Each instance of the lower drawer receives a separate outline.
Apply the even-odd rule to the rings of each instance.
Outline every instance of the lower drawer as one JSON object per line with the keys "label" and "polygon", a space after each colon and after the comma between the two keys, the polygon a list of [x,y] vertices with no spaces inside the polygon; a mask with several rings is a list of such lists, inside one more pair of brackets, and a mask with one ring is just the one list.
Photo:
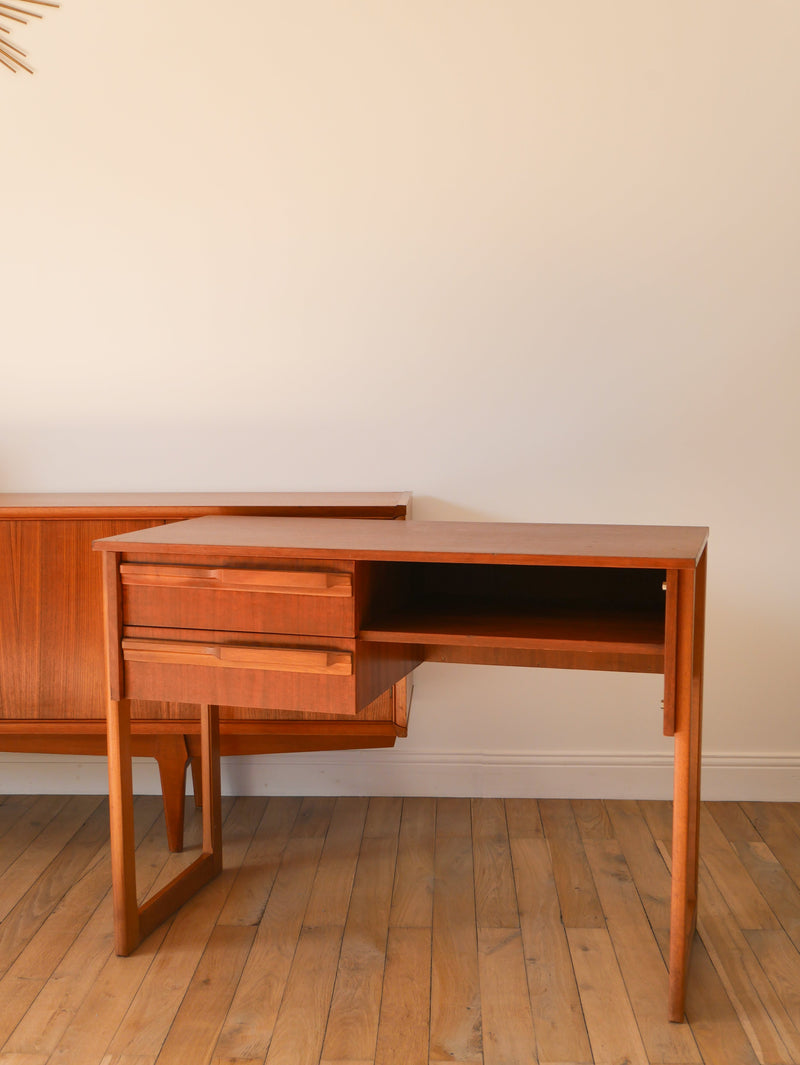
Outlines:
{"label": "lower drawer", "polygon": [[336,647],[278,642],[267,645],[250,645],[239,642],[179,640],[127,637],[122,640],[124,671],[124,694],[126,698],[164,702],[205,703],[327,714],[355,714],[357,710],[355,664],[355,641],[336,640]]}

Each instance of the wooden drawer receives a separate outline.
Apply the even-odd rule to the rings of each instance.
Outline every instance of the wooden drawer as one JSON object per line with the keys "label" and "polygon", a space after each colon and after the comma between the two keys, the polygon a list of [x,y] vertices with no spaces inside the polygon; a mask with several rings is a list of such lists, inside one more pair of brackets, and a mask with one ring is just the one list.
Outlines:
{"label": "wooden drawer", "polygon": [[245,707],[269,707],[275,710],[354,715],[357,711],[355,665],[355,641],[338,639],[335,646],[325,646],[315,642],[281,641],[269,636],[269,644],[186,639],[144,638],[126,636],[121,643],[124,674],[124,695],[129,698],[186,703],[212,703]]}
{"label": "wooden drawer", "polygon": [[354,637],[355,619],[352,568],[315,567],[310,563],[267,568],[238,565],[176,565],[165,563],[122,562],[120,568],[125,625],[207,628],[219,630]]}

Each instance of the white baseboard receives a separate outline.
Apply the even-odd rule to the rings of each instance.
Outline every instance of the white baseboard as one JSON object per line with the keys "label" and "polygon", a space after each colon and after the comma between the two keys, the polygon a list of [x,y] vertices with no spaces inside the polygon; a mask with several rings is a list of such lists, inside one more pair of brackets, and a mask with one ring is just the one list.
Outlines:
{"label": "white baseboard", "polygon": [[[510,752],[405,751],[397,750],[268,755],[223,759],[223,793],[230,795],[401,795],[603,798],[671,798],[672,789],[672,760],[669,752]],[[706,751],[703,760],[702,793],[707,800],[800,801],[800,754],[765,752],[747,754]],[[4,794],[104,794],[107,790],[106,764],[103,758],[2,753],[0,757],[0,790]],[[134,767],[134,787],[138,794],[155,794],[161,791],[155,762],[137,758]]]}

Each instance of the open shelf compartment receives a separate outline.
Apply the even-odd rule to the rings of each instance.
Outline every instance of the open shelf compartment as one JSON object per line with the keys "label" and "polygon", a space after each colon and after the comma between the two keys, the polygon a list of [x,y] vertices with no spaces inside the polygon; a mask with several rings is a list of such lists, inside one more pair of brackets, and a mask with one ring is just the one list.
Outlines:
{"label": "open shelf compartment", "polygon": [[358,638],[369,642],[437,644],[441,645],[648,655],[664,655],[665,607],[664,570],[442,563],[413,563],[387,563],[380,576],[381,592],[366,615]]}

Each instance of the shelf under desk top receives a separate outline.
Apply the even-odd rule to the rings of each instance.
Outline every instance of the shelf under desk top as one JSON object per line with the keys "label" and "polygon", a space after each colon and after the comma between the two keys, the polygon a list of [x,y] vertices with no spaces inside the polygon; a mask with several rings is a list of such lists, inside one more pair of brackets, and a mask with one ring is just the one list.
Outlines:
{"label": "shelf under desk top", "polygon": [[368,642],[504,648],[520,650],[552,650],[595,653],[608,652],[642,655],[664,655],[664,616],[640,612],[609,612],[605,614],[551,611],[532,614],[515,614],[498,610],[492,613],[479,610],[455,613],[446,609],[430,610],[401,610],[381,619],[379,625],[368,625],[360,630],[359,638]]}

